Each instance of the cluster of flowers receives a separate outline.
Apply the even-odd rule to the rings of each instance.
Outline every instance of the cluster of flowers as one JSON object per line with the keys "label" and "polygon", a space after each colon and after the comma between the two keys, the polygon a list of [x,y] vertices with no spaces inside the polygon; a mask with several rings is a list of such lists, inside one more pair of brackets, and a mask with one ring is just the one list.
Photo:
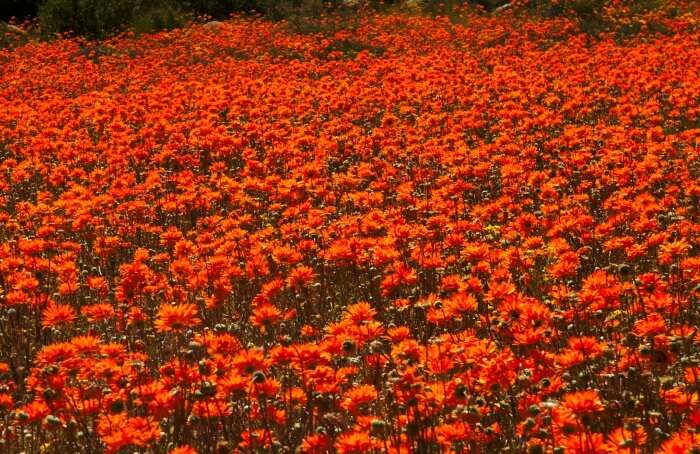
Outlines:
{"label": "cluster of flowers", "polygon": [[334,34],[293,34],[281,24],[245,19],[134,38],[127,35],[97,44],[71,39],[0,51],[0,451],[11,453],[133,453],[375,452],[690,453],[700,442],[700,36],[692,17],[668,18],[665,35],[642,34],[623,43],[604,36],[594,41],[565,19],[517,22],[514,17],[470,17],[465,27],[443,19],[392,15],[363,17]]}

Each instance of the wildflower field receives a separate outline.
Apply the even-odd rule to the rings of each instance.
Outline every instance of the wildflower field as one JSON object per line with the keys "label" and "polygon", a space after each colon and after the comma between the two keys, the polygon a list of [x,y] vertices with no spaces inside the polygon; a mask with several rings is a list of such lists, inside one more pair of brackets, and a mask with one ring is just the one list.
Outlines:
{"label": "wildflower field", "polygon": [[0,453],[502,453],[698,453],[700,438],[700,30],[693,14],[664,18],[663,27],[627,37],[585,35],[567,18],[528,20],[512,15],[468,15],[463,21],[403,14],[366,14],[325,32],[295,32],[283,24],[248,17],[139,37],[127,33],[99,43],[69,38],[0,50]]}

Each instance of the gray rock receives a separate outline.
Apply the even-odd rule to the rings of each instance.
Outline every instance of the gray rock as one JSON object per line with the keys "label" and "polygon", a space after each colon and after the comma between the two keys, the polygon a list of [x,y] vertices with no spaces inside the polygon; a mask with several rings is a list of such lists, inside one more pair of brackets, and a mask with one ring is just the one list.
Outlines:
{"label": "gray rock", "polygon": [[205,30],[212,31],[219,31],[222,27],[224,25],[222,22],[218,21],[210,21],[206,23],[203,26]]}
{"label": "gray rock", "polygon": [[10,24],[5,24],[3,23],[7,31],[22,35],[25,35],[26,33],[24,30],[17,26]]}

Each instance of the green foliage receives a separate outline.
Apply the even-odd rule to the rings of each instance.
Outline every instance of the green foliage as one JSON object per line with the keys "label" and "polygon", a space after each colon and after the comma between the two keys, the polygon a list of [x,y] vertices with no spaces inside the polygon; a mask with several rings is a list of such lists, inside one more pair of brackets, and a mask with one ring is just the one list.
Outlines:
{"label": "green foliage", "polygon": [[44,0],[39,9],[39,18],[44,34],[49,36],[57,33],[70,32],[91,38],[99,38],[108,36],[128,28],[141,32],[152,32],[182,25],[188,15],[196,15],[220,18],[239,12],[254,12],[261,13],[273,20],[287,19],[299,23],[313,17],[318,17],[329,11],[341,8],[343,4],[342,0],[150,0]]}
{"label": "green foliage", "polygon": [[657,22],[653,21],[666,11],[672,11],[668,3],[663,0],[621,0],[614,5],[610,0],[531,0],[528,5],[546,16],[566,16],[577,20],[582,30],[592,34],[597,34],[604,31],[615,31],[619,34],[626,35],[638,33],[644,25],[651,27],[663,27]]}
{"label": "green foliage", "polygon": [[39,17],[42,28],[48,34],[63,32],[71,32],[92,37],[102,36],[123,27],[134,15],[134,10],[136,6],[136,2],[132,0],[47,0],[40,6]]}
{"label": "green foliage", "polygon": [[153,33],[162,30],[167,30],[182,26],[186,23],[187,15],[177,4],[163,2],[159,5],[155,5],[145,9],[135,17],[131,21],[129,25],[131,29],[137,33]]}
{"label": "green foliage", "polygon": [[182,0],[181,4],[184,10],[192,12],[196,14],[202,14],[217,18],[223,18],[235,12],[262,12],[262,2],[259,0]]}
{"label": "green foliage", "polygon": [[92,38],[98,38],[108,36],[129,27],[146,32],[173,27],[182,24],[182,9],[176,0],[44,0],[39,9],[39,21],[45,35],[52,35],[56,33],[70,32]]}
{"label": "green foliage", "polygon": [[332,3],[319,0],[304,0],[286,4],[276,3],[269,0],[263,0],[269,2],[265,10],[266,16],[274,20],[285,20],[287,25],[293,32],[303,34],[320,34],[331,36],[342,30],[347,31],[355,30],[359,24],[362,15],[357,8],[348,7],[339,2]]}
{"label": "green foliage", "polygon": [[[222,19],[233,13],[258,12],[271,20],[285,20],[294,31],[301,33],[324,33],[331,34],[338,29],[351,28],[365,6],[378,10],[404,10],[406,3],[402,0],[359,0],[351,3],[340,0],[27,0],[31,2],[43,2],[38,10],[41,27],[46,36],[68,31],[91,38],[105,37],[128,28],[141,32],[153,32],[183,25],[188,17],[196,16]],[[525,5],[533,11],[548,17],[562,15],[575,18],[583,30],[593,34],[613,29],[632,34],[643,26],[649,26],[648,13],[660,10],[664,5],[664,0],[622,0],[624,17],[609,8],[611,0],[530,0],[526,2],[503,0],[422,0],[413,2],[425,14],[448,16],[452,21],[461,19],[466,6],[478,6],[485,11],[494,11],[508,3]]]}
{"label": "green foliage", "polygon": [[255,12],[264,14],[269,18],[277,20],[297,15],[306,15],[317,16],[325,12],[342,6],[343,0],[172,0],[178,1],[183,10],[197,14],[209,16],[215,18],[224,18],[233,13],[246,12]]}
{"label": "green foliage", "polygon": [[318,17],[331,11],[336,12],[344,7],[342,0],[287,0],[283,1],[267,0],[257,0],[260,10],[266,14],[270,19],[275,20],[288,19],[294,21],[302,20],[314,17]]}

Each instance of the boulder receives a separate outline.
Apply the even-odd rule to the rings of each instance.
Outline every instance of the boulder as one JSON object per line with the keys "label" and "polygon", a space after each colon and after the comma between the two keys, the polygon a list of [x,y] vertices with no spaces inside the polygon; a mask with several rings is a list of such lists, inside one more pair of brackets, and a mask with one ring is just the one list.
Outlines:
{"label": "boulder", "polygon": [[15,25],[2,23],[2,24],[7,31],[10,32],[22,35],[26,35],[26,31]]}
{"label": "boulder", "polygon": [[203,26],[205,30],[210,31],[218,31],[223,27],[223,23],[219,21],[210,21],[206,23]]}

